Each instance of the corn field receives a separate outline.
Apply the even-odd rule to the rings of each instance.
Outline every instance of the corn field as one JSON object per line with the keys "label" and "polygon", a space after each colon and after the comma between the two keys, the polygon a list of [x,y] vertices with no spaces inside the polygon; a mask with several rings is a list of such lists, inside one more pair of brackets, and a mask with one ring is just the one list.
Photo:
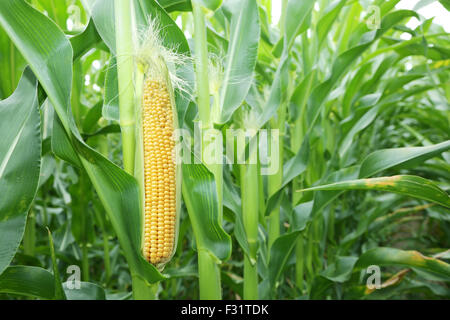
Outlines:
{"label": "corn field", "polygon": [[396,0],[0,0],[0,300],[82,300],[297,300],[450,299],[450,35],[440,23],[421,14],[423,8],[434,4],[449,18],[450,1],[416,0],[410,9],[403,9]]}

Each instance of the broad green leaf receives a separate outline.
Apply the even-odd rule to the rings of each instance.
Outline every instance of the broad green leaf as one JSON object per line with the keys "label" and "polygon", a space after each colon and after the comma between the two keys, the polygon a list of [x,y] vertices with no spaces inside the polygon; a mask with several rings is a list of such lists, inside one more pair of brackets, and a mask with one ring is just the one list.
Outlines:
{"label": "broad green leaf", "polygon": [[269,279],[270,285],[273,291],[277,286],[277,282],[279,278],[283,272],[287,262],[295,247],[296,242],[297,238],[300,234],[300,231],[293,232],[284,234],[277,238],[271,247],[270,255],[269,268]]}
{"label": "broad green leaf", "polygon": [[265,125],[277,112],[278,108],[281,104],[286,102],[287,96],[287,90],[289,78],[289,57],[285,55],[281,57],[273,82],[271,86],[270,93],[269,97],[264,105],[262,112],[258,116],[256,123],[259,128]]}
{"label": "broad green leaf", "polygon": [[[67,108],[70,104],[70,94],[72,75],[71,69],[73,53],[70,43],[58,27],[49,19],[22,0],[16,1],[7,0],[2,2],[0,6],[0,23],[28,63],[44,89],[47,93],[55,101],[51,101],[61,118],[67,118]],[[63,41],[66,45],[56,50],[53,43]],[[40,23],[33,27],[33,32],[29,33],[30,25],[30,21],[35,21]],[[28,21],[28,27],[26,28],[19,26],[27,24]],[[57,30],[57,32],[51,33],[47,30]],[[49,83],[55,81],[55,86]],[[24,17],[25,20],[19,20]]]}
{"label": "broad green leaf", "polygon": [[338,55],[348,49],[349,41],[354,32],[358,25],[361,14],[365,9],[359,2],[348,3],[348,7],[343,9],[344,12],[343,22],[337,25],[337,31],[335,32],[335,36],[339,36],[339,47],[337,51]]}
{"label": "broad green leaf", "polygon": [[439,0],[440,3],[449,11],[450,11],[450,1],[448,0]]}
{"label": "broad green leaf", "polygon": [[411,267],[435,274],[444,280],[450,281],[450,265],[438,259],[427,257],[416,251],[407,251],[394,248],[386,248],[382,247],[380,248],[376,248],[369,250],[361,255],[356,263],[355,268],[360,269],[364,269],[371,265],[387,266],[392,265],[411,268]]}
{"label": "broad green leaf", "polygon": [[104,289],[96,284],[88,282],[79,281],[80,287],[75,287],[75,284],[71,283],[69,286],[67,282],[63,284],[64,292],[68,300],[106,300],[106,297]]}
{"label": "broad green leaf", "polygon": [[158,0],[158,2],[167,12],[180,11],[192,11],[192,9],[191,0]]}
{"label": "broad green leaf", "polygon": [[230,177],[224,173],[223,196],[223,205],[231,211],[233,215],[234,227],[234,234],[237,241],[246,255],[251,259],[255,259],[256,258],[251,256],[243,221],[241,202],[240,196],[235,190]]}
{"label": "broad green leaf", "polygon": [[60,119],[56,113],[53,120],[53,126],[51,140],[51,148],[53,153],[59,158],[70,163],[78,168],[82,168],[83,166],[75,150],[71,145],[69,138],[62,124]]}
{"label": "broad green leaf", "polygon": [[314,300],[323,298],[325,296],[325,292],[336,282],[339,283],[343,283],[349,280],[355,265],[358,259],[357,257],[345,256],[337,256],[335,262],[331,264],[323,271],[314,278],[310,292],[310,296],[309,298]]}
{"label": "broad green leaf", "polygon": [[305,202],[293,208],[292,219],[292,229],[290,230],[299,231],[303,231],[307,224],[307,223],[310,219],[311,214],[313,205],[313,201],[308,201],[310,202]]}
{"label": "broad green leaf", "polygon": [[316,0],[289,0],[287,4],[285,26],[284,43],[284,51],[289,52],[293,45],[296,37],[302,32],[300,31],[305,31],[304,24],[307,18],[310,14]]}
{"label": "broad green leaf", "polygon": [[92,8],[92,19],[95,25],[97,31],[101,38],[109,49],[111,53],[115,54],[115,30],[114,7],[114,1],[102,0],[96,0]]}
{"label": "broad green leaf", "polygon": [[190,51],[188,43],[182,31],[172,19],[156,1],[152,0],[148,0],[144,1],[140,0],[134,0],[135,2],[137,24],[142,28],[142,26],[148,26],[149,18],[156,19],[160,25],[159,34],[160,32],[160,37],[164,46],[173,49],[182,54],[190,55]]}
{"label": "broad green leaf", "polygon": [[[351,166],[353,167],[344,168],[339,170],[332,173],[324,179],[322,183],[330,183],[340,181],[347,181],[352,180],[358,178],[359,166]],[[314,215],[321,210],[333,200],[341,194],[342,194],[342,191],[316,191],[314,195],[314,200],[313,213]]]}
{"label": "broad green leaf", "polygon": [[83,32],[69,39],[73,48],[74,54],[74,60],[82,56],[95,45],[101,41],[101,39],[95,27],[94,22],[90,20],[88,25]]}
{"label": "broad green leaf", "polygon": [[[450,145],[450,140],[442,143],[430,146],[409,148],[399,148],[380,150],[374,152],[365,158],[361,166],[356,166],[344,169],[331,174],[329,178],[323,181],[323,183],[330,183],[340,181],[347,181],[359,178],[366,178],[374,175],[384,170],[395,168],[400,168],[406,166],[411,167],[422,163],[428,159],[432,158],[449,149]],[[343,192],[341,191],[320,191],[315,194],[314,212],[317,212]]]}
{"label": "broad green leaf", "polygon": [[82,126],[82,129],[84,133],[91,133],[93,129],[98,122],[99,120],[102,116],[102,109],[103,101],[100,101],[91,108],[90,108],[88,112],[84,118]]}
{"label": "broad green leaf", "polygon": [[303,191],[326,190],[340,191],[341,190],[374,190],[397,193],[428,201],[437,203],[443,206],[450,208],[450,198],[448,194],[437,186],[434,182],[417,176],[403,175],[396,176],[365,179],[353,180],[334,183],[302,190]]}
{"label": "broad green leaf", "polygon": [[287,161],[286,162],[283,167],[283,178],[282,187],[286,186],[290,182],[295,178],[305,171],[309,160],[310,149],[309,138],[308,136],[305,136],[302,144],[299,150],[295,156]]}
{"label": "broad green leaf", "polygon": [[235,110],[239,107],[246,96],[250,87],[257,58],[257,54],[260,34],[260,27],[256,0],[233,1],[226,4],[231,7],[232,13],[230,32],[230,39],[226,56],[225,68],[220,93],[220,123],[225,123],[230,119]]}
{"label": "broad green leaf", "polygon": [[197,266],[193,264],[189,264],[181,268],[177,266],[176,268],[166,269],[164,273],[170,277],[171,279],[180,278],[190,277],[194,277],[198,278],[198,273]]}
{"label": "broad green leaf", "polygon": [[272,290],[276,289],[277,282],[282,273],[291,254],[297,242],[297,239],[305,228],[310,216],[313,203],[311,202],[305,202],[294,208],[294,227],[291,232],[284,234],[277,238],[270,249],[270,259],[268,268],[269,270],[269,279]]}
{"label": "broad green leaf", "polygon": [[183,198],[187,208],[194,233],[195,233],[197,246],[199,250],[207,250],[219,260],[225,260],[229,258],[231,254],[231,237],[224,231],[219,214],[217,192],[213,174],[202,164],[183,164],[183,181],[182,188]]}
{"label": "broad green leaf", "polygon": [[3,70],[0,74],[0,100],[5,99],[13,93],[16,87],[25,68],[26,64],[23,58],[20,53],[11,41],[6,33],[3,29],[0,29],[0,70]]}
{"label": "broad green leaf", "polygon": [[344,97],[343,95],[342,110],[343,116],[346,117],[350,115],[350,110],[355,98],[355,95],[359,93],[360,95],[362,92],[361,88],[364,84],[364,78],[368,72],[370,72],[372,66],[370,62],[360,67],[356,73],[351,77],[350,81],[346,83]]}
{"label": "broad green leaf", "polygon": [[40,118],[37,94],[37,80],[29,69],[26,69],[15,92],[7,99],[0,101],[0,132],[1,136],[0,143],[0,263],[0,274],[4,271],[13,258],[21,242],[25,227],[27,215],[37,191],[41,164],[41,147]]}
{"label": "broad green leaf", "polygon": [[336,262],[332,264],[325,270],[320,275],[332,281],[342,283],[346,281],[350,278],[353,268],[358,259],[355,257],[337,257]]}
{"label": "broad green leaf", "polygon": [[292,94],[290,101],[290,116],[293,121],[297,120],[299,117],[304,120],[304,114],[306,105],[310,92],[312,88],[316,73],[315,69],[307,75],[304,78],[296,88]]}
{"label": "broad green leaf", "polygon": [[389,149],[379,150],[374,152],[364,159],[361,165],[359,176],[360,178],[369,177],[388,169],[409,166],[417,165],[450,149],[450,140],[438,144],[424,147],[413,147]]}
{"label": "broad green leaf", "polygon": [[89,134],[83,134],[83,139],[87,140],[89,138],[101,135],[107,135],[113,133],[119,133],[121,132],[120,127],[120,125],[116,124],[112,124],[105,126],[94,132]]}
{"label": "broad green leaf", "polygon": [[344,138],[341,143],[339,150],[339,154],[342,159],[351,147],[353,141],[356,134],[363,130],[371,124],[375,119],[377,115],[379,110],[379,106],[374,106],[367,111],[354,125]]}
{"label": "broad green leaf", "polygon": [[54,295],[54,277],[50,272],[42,268],[27,266],[11,266],[4,271],[0,276],[0,292],[14,294],[43,299],[53,299]]}

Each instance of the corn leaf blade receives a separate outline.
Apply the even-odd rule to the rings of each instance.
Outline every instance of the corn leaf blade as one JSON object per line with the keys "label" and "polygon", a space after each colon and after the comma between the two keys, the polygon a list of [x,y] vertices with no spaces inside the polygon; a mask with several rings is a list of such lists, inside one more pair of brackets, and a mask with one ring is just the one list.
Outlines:
{"label": "corn leaf blade", "polygon": [[403,195],[410,196],[415,198],[437,203],[443,206],[450,208],[450,198],[448,194],[437,186],[434,182],[417,176],[403,175],[386,177],[366,179],[352,180],[314,187],[302,190],[300,191],[329,191],[352,190],[374,190],[397,193]]}
{"label": "corn leaf blade", "polygon": [[37,96],[37,80],[28,68],[24,73],[15,92],[7,99],[0,101],[0,133],[2,137],[0,141],[0,262],[0,275],[10,263],[14,256],[22,239],[26,222],[27,214],[37,191],[41,164],[41,148],[40,117]]}

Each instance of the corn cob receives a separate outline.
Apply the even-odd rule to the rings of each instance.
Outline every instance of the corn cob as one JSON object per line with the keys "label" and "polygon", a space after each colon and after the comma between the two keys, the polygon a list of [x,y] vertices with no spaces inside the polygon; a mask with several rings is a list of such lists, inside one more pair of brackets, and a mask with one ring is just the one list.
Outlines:
{"label": "corn cob", "polygon": [[144,82],[142,100],[142,123],[144,170],[144,185],[145,189],[144,208],[144,225],[143,256],[151,263],[157,266],[164,265],[172,256],[175,248],[177,221],[177,197],[176,166],[173,135],[174,129],[174,115],[170,90],[165,81],[146,78]]}

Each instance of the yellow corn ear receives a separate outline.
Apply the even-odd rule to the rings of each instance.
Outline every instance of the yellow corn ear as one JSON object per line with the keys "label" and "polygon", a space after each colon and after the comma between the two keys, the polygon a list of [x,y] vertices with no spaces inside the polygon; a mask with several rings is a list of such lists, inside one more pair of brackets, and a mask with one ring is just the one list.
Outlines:
{"label": "yellow corn ear", "polygon": [[177,188],[176,161],[174,151],[175,142],[173,138],[174,128],[174,110],[172,104],[171,93],[165,81],[146,78],[144,82],[142,98],[142,123],[144,174],[144,227],[143,254],[147,261],[157,266],[163,266],[172,256],[175,249],[177,222]]}

